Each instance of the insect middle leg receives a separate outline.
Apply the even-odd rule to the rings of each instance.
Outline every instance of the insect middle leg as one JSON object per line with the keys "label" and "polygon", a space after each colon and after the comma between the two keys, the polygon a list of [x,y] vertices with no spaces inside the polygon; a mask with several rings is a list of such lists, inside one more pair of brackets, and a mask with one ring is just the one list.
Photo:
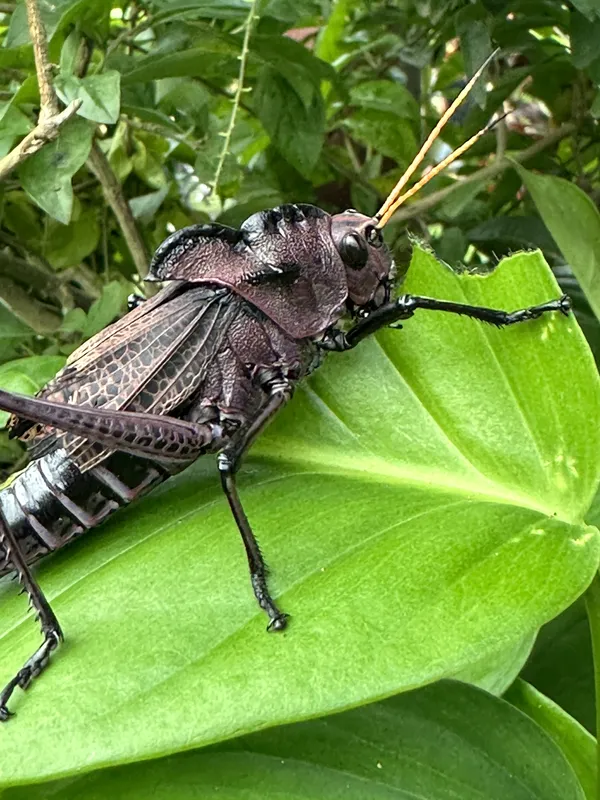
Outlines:
{"label": "insect middle leg", "polygon": [[270,594],[267,582],[268,570],[240,499],[236,484],[235,475],[240,465],[242,457],[256,437],[291,396],[293,390],[286,380],[273,380],[267,386],[270,396],[264,408],[250,424],[244,428],[232,442],[225,446],[218,457],[218,465],[222,485],[245,547],[253,590],[260,607],[267,613],[269,620],[267,630],[271,631],[282,630],[287,626],[288,615],[280,611]]}
{"label": "insect middle leg", "polygon": [[48,665],[51,652],[55,649],[63,639],[63,635],[57,619],[42,591],[34,579],[19,549],[16,539],[4,519],[0,518],[0,541],[17,573],[18,578],[26,593],[40,623],[44,641],[0,693],[0,722],[8,720],[13,714],[7,707],[7,703],[16,688],[27,689],[30,684]]}

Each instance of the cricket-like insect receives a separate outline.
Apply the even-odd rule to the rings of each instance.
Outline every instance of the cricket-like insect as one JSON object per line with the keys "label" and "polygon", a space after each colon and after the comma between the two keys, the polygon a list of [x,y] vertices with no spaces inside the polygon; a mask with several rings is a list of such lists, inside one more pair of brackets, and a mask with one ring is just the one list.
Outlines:
{"label": "cricket-like insect", "polygon": [[246,549],[252,585],[258,603],[268,616],[270,630],[283,630],[288,619],[269,594],[264,561],[238,495],[235,476],[244,453],[271,418],[291,398],[295,384],[319,365],[327,351],[348,351],[377,330],[412,316],[418,308],[461,314],[499,326],[532,320],[547,312],[569,313],[570,303],[566,296],[529,308],[509,312],[405,294],[391,300],[395,264],[380,232],[396,209],[491,128],[489,124],[407,191],[401,192],[445,124],[487,66],[486,62],[452,103],[378,213],[372,218],[353,210],[332,216],[311,205],[285,205],[253,215],[237,230],[216,224],[190,226],[169,236],[158,249],[150,266],[148,280],[165,281],[167,286],[150,300],[134,302],[130,313],[92,338],[72,354],[66,366],[34,399],[0,390],[0,408],[13,413],[12,433],[30,441],[33,461],[0,492],[0,576],[15,572],[37,615],[44,641],[0,693],[0,721],[12,716],[6,705],[17,686],[25,690],[42,671],[63,637],[59,623],[30,569],[30,565],[79,536],[206,453],[218,453],[218,467],[223,488]]}

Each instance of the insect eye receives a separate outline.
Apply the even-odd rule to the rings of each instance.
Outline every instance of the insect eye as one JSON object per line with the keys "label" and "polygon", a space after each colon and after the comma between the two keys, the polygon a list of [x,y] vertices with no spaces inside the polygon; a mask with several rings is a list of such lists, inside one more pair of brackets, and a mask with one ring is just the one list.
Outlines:
{"label": "insect eye", "polygon": [[383,238],[381,233],[379,229],[374,226],[369,226],[366,231],[366,236],[368,243],[376,247],[381,247],[383,243]]}
{"label": "insect eye", "polygon": [[364,267],[367,262],[368,256],[368,249],[366,243],[362,237],[355,233],[348,233],[342,239],[339,250],[342,259],[346,265],[354,269],[360,269]]}

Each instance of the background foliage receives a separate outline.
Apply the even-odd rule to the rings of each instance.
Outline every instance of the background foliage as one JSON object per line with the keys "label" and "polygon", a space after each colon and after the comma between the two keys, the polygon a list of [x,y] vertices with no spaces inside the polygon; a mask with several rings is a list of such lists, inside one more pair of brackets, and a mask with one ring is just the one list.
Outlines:
{"label": "background foliage", "polygon": [[[409,263],[412,236],[425,243],[445,262],[484,272],[510,252],[538,247],[571,297],[593,353],[600,354],[599,219],[600,13],[592,1],[519,0],[360,2],[356,0],[261,0],[256,3],[243,87],[237,83],[250,6],[246,0],[163,0],[123,3],[108,0],[41,0],[57,91],[62,100],[83,99],[78,116],[66,124],[57,140],[26,161],[0,188],[0,385],[13,391],[34,392],[60,367],[69,351],[120,314],[130,291],[143,291],[141,279],[150,254],[171,231],[198,221],[215,220],[236,226],[252,212],[283,202],[312,202],[333,213],[350,206],[374,213],[451,97],[494,46],[502,47],[488,78],[447,128],[432,156],[438,159],[485,124],[496,110],[513,112],[452,170],[432,181],[415,202],[401,210],[385,232],[401,268]],[[597,555],[592,545],[579,561],[564,560],[549,589],[540,574],[523,588],[542,587],[546,594],[515,627],[515,640],[493,659],[492,634],[462,676],[455,661],[447,675],[482,684],[486,691],[448,682],[347,713],[347,728],[340,716],[247,737],[219,748],[153,762],[152,768],[124,767],[52,786],[53,796],[145,796],[163,781],[165,797],[192,797],[201,775],[205,796],[256,797],[292,796],[292,787],[305,786],[298,797],[334,797],[351,783],[356,797],[448,796],[452,785],[461,796],[575,798],[595,796],[593,664],[583,600],[544,627],[519,681],[500,699],[526,660],[536,628],[570,602],[590,580]],[[1,3],[0,8],[0,157],[34,126],[39,99],[24,5]],[[54,777],[98,764],[87,759],[84,733],[79,763],[24,763],[25,743],[6,725],[0,738],[12,736],[10,748],[0,741],[0,779],[4,785]],[[598,502],[585,514],[598,460],[588,453],[587,488],[569,478],[576,499],[562,517],[575,526],[600,520]],[[556,352],[565,385],[583,392],[595,379],[582,351]],[[587,400],[571,406],[586,410],[569,435],[578,454],[596,438],[597,398],[590,387]],[[458,328],[437,333],[436,325],[412,331],[416,359],[425,346],[456,342]],[[116,188],[129,205],[138,237],[133,239],[106,200]],[[5,472],[25,462],[19,446],[0,433],[0,461]],[[529,497],[548,498],[543,464],[522,492]],[[496,301],[514,306],[527,300],[527,286],[506,286]],[[10,664],[34,639],[8,638]],[[107,158],[111,173],[97,172],[92,149],[94,140]],[[236,94],[240,105],[225,154],[223,147]],[[347,706],[349,701],[313,707],[296,718]],[[550,536],[546,554],[548,571],[560,547]],[[540,443],[547,419],[530,414]],[[6,797],[34,797],[29,788],[6,790]],[[521,523],[506,522],[500,534],[509,540]],[[514,480],[501,471],[495,476],[502,492]],[[555,387],[552,403],[566,403],[567,391]],[[373,687],[352,702],[361,703],[379,696]],[[431,367],[431,397],[442,373]],[[17,621],[16,606],[7,608],[8,628]],[[428,381],[427,360],[413,374]],[[328,399],[327,378],[313,390]],[[60,561],[47,578],[62,581]],[[450,409],[441,426],[454,432]],[[514,265],[515,273],[530,281],[525,266]],[[142,750],[126,760],[160,754]],[[451,290],[439,276],[436,291]],[[492,537],[490,517],[481,526]],[[387,764],[404,765],[389,775]],[[427,682],[422,671],[412,685]],[[464,352],[472,346],[465,332]]]}

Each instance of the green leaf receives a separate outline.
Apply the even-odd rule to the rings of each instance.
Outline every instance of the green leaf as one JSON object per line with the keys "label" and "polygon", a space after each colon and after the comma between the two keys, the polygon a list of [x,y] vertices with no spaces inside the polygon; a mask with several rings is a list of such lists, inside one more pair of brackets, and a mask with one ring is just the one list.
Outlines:
{"label": "green leaf", "polygon": [[573,5],[583,14],[591,20],[595,17],[600,18],[600,6],[598,5],[597,0],[572,0]]}
{"label": "green leaf", "polygon": [[129,206],[135,219],[141,219],[148,224],[161,206],[169,191],[169,184],[166,185],[157,191],[134,197],[129,200]]}
{"label": "green leaf", "polygon": [[[266,635],[264,617],[253,600],[243,550],[220,489],[214,464],[206,458],[111,522],[40,566],[37,575],[64,629],[68,644],[28,694],[16,694],[12,707],[18,713],[2,743],[1,786],[42,780],[193,748],[274,725],[339,711],[472,668],[515,644],[569,605],[588,586],[600,559],[600,533],[582,523],[599,479],[600,387],[595,365],[573,317],[553,316],[503,331],[452,315],[421,312],[400,331],[389,330],[348,354],[330,357],[257,443],[239,478],[241,497],[272,569],[274,593],[293,620],[285,635]],[[557,296],[560,291],[539,252],[507,258],[491,276],[455,275],[423,250],[415,251],[405,291],[503,308],[522,307]],[[11,583],[0,596],[1,684],[31,654],[40,636]]]}
{"label": "green leaf", "polygon": [[587,800],[597,800],[596,784],[597,776],[596,753],[596,739],[560,707],[524,681],[518,680],[506,694],[506,699],[540,725],[555,742],[569,762],[583,789]]}
{"label": "green leaf", "polygon": [[67,225],[51,221],[48,226],[45,244],[45,255],[50,264],[56,269],[62,269],[76,265],[95,251],[98,245],[100,237],[100,227],[97,217],[97,211],[92,208],[81,213]]}
{"label": "green leaf", "polygon": [[66,105],[76,99],[82,99],[82,104],[77,113],[82,117],[96,122],[110,124],[118,121],[120,108],[120,73],[115,70],[108,70],[104,73],[81,78],[68,74],[58,75],[54,83],[57,93]]}
{"label": "green leaf", "polygon": [[195,37],[200,39],[201,46],[179,52],[162,55],[153,55],[142,58],[134,62],[135,66],[130,70],[122,74],[121,81],[123,85],[129,85],[139,82],[145,82],[154,79],[181,76],[203,76],[205,69],[205,58],[207,53],[225,56],[229,55],[236,59],[239,54],[240,47],[234,38],[228,38],[216,31],[208,30],[203,30]]}
{"label": "green leaf", "polygon": [[50,797],[61,800],[118,798],[122,800],[145,800],[160,791],[160,800],[193,800],[218,797],[222,800],[339,800],[392,800],[461,798],[467,800],[584,800],[584,795],[563,753],[539,726],[504,701],[457,682],[447,681],[343,714],[264,732],[204,751],[101,772],[40,787],[30,786],[7,791],[2,800],[41,800]]}
{"label": "green leaf", "polygon": [[566,260],[570,265],[590,304],[596,315],[600,320],[600,213],[590,198],[574,184],[554,176],[539,175],[529,171],[519,165],[514,165],[530,193],[545,224],[560,248]]}
{"label": "green leaf", "polygon": [[[469,76],[473,75],[491,53],[492,47],[488,27],[482,19],[472,18],[472,13],[477,11],[477,6],[464,8],[457,16],[456,28],[461,40],[461,50],[464,56],[465,69]],[[481,78],[472,89],[471,96],[481,107],[485,106],[486,96],[485,79]]]}
{"label": "green leaf", "polygon": [[0,383],[7,373],[12,373],[16,371],[24,375],[35,387],[35,391],[37,391],[55,376],[56,373],[64,366],[65,360],[64,356],[46,355],[39,356],[31,356],[24,358],[16,359],[5,363],[0,366]]}
{"label": "green leaf", "polygon": [[167,19],[178,17],[184,14],[201,18],[215,19],[246,18],[248,11],[248,0],[220,0],[216,2],[212,0],[154,0],[153,5],[159,9],[163,7],[164,11],[157,10],[157,17],[163,22]]}
{"label": "green leaf", "polygon": [[302,18],[319,12],[319,4],[313,0],[269,0],[262,13],[263,16],[269,16],[292,25]]}
{"label": "green leaf", "polygon": [[377,110],[403,118],[418,120],[419,116],[419,108],[418,104],[408,89],[400,83],[393,83],[389,81],[375,80],[361,83],[351,89],[350,94],[351,104]]}
{"label": "green leaf", "polygon": [[122,314],[125,307],[127,297],[132,288],[118,281],[112,281],[103,287],[102,293],[101,297],[92,304],[87,316],[87,321],[83,331],[84,337],[88,338],[104,328],[116,319]]}
{"label": "green leaf", "polygon": [[337,0],[331,6],[330,14],[325,25],[321,26],[319,31],[315,48],[315,54],[323,61],[333,64],[343,52],[343,41],[345,30],[346,18],[353,5],[353,0]]}
{"label": "green leaf", "polygon": [[[39,8],[47,38],[50,40],[58,30],[83,13],[90,4],[85,0],[39,0]],[[25,2],[17,4],[15,9],[11,15],[9,27],[3,44],[5,48],[15,48],[31,42],[27,18]]]}
{"label": "green leaf", "polygon": [[[594,673],[590,633],[584,602],[579,600],[556,618],[541,629],[530,660],[524,670],[522,677],[556,703],[591,732],[595,732],[594,685]],[[591,524],[596,524],[598,520],[586,515]]]}
{"label": "green leaf", "polygon": [[0,113],[0,158],[6,155],[12,148],[16,138],[28,133],[33,128],[33,124],[26,115],[22,113],[19,109],[10,104],[6,104],[5,108]]}
{"label": "green leaf", "polygon": [[320,92],[309,84],[307,87],[310,98],[300,96],[297,91],[297,82],[293,87],[283,75],[270,67],[264,67],[260,73],[254,96],[255,111],[278,151],[288,161],[303,175],[309,176],[317,162],[323,145],[325,120],[324,106]]}
{"label": "green leaf", "polygon": [[537,634],[534,632],[523,637],[516,642],[498,652],[487,655],[478,662],[472,664],[449,677],[470,683],[495,695],[500,695],[504,693],[517,677],[530,656]]}
{"label": "green leaf", "polygon": [[560,256],[559,250],[543,221],[537,216],[500,216],[489,219],[472,229],[467,234],[469,241],[486,246],[486,251],[502,255],[518,249],[541,249],[546,257],[551,256],[555,258]]}
{"label": "green leaf", "polygon": [[402,167],[406,166],[415,154],[417,150],[417,142],[411,125],[405,120],[400,120],[394,113],[372,109],[360,109],[346,120],[346,124],[355,139],[367,146],[371,146],[382,154],[394,159]]}
{"label": "green leaf", "polygon": [[321,81],[337,82],[337,74],[331,65],[317,57],[304,45],[288,37],[277,35],[267,35],[256,33],[251,37],[250,45],[252,54],[259,57],[266,64],[270,65],[278,71],[287,76],[290,71],[302,71],[318,87]]}
{"label": "green leaf", "polygon": [[20,348],[20,345],[25,344],[30,341],[35,334],[33,330],[16,316],[0,298],[0,362],[2,362],[15,357]]}
{"label": "green leaf", "polygon": [[589,20],[582,14],[576,12],[571,15],[571,29],[570,33],[572,52],[572,64],[579,69],[584,69],[592,64],[596,59],[600,57],[600,18],[593,20]]}
{"label": "green leaf", "polygon": [[71,218],[73,199],[73,192],[70,179],[86,161],[91,147],[94,126],[81,118],[74,118],[64,125],[56,140],[47,144],[37,153],[26,160],[20,168],[19,175],[23,187],[29,196],[45,211],[53,218],[67,225]]}
{"label": "green leaf", "polygon": [[[0,366],[0,387],[5,390],[22,394],[33,395],[55,375],[65,362],[65,358],[60,356],[33,356],[10,361]],[[8,412],[0,411],[0,427],[4,427],[10,416]]]}

